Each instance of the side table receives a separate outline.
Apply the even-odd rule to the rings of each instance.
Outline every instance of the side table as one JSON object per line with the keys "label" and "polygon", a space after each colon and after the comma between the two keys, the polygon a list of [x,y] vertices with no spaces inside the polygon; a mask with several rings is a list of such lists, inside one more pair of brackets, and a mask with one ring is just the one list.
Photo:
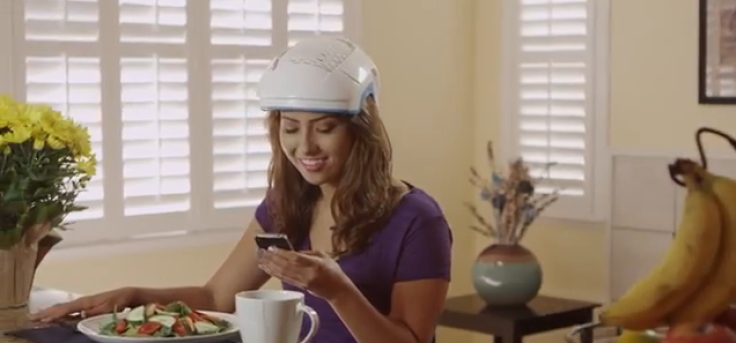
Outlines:
{"label": "side table", "polygon": [[[539,296],[534,299],[524,306],[490,307],[475,294],[450,298],[447,300],[439,321],[439,325],[447,327],[494,335],[494,343],[521,343],[524,336],[549,331],[571,327],[575,325],[593,322],[595,308],[601,304],[546,296]],[[592,331],[588,330],[581,333],[581,343],[593,343]]]}

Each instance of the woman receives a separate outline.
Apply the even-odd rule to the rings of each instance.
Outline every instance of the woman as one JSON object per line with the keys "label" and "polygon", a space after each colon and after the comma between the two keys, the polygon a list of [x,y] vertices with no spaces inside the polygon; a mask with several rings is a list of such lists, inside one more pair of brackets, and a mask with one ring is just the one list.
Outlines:
{"label": "woman", "polygon": [[[435,326],[446,296],[450,277],[451,232],[438,204],[422,190],[391,177],[391,147],[376,106],[378,75],[373,61],[358,47],[344,39],[316,38],[300,42],[275,59],[258,84],[262,109],[269,111],[268,124],[273,153],[267,194],[241,240],[217,272],[205,286],[162,289],[127,287],[56,305],[34,316],[38,320],[51,320],[70,313],[83,311],[87,316],[109,312],[116,306],[120,308],[151,302],[165,303],[181,299],[195,308],[225,312],[234,312],[234,297],[237,292],[258,289],[272,276],[280,279],[284,288],[304,292],[306,303],[318,312],[322,323],[314,342],[421,343],[434,341]],[[255,234],[261,231],[286,233],[296,250],[261,251],[256,255]]]}

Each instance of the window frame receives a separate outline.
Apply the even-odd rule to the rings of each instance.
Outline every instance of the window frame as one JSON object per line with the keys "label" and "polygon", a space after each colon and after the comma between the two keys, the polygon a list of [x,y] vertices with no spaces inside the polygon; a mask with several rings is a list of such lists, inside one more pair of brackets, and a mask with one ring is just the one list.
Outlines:
{"label": "window frame", "polygon": [[[13,93],[14,83],[13,77],[14,73],[12,72],[13,62],[12,53],[2,53],[2,51],[8,51],[11,49],[0,50],[0,75],[5,75],[8,77],[0,77],[0,93]],[[11,47],[12,45],[14,35],[13,28],[13,24],[11,20],[0,20],[0,46],[5,47]],[[7,15],[12,16],[13,14],[13,5],[14,1],[0,1],[0,13],[7,13]]]}
{"label": "window frame", "polygon": [[[172,230],[141,237],[120,237],[120,230],[112,230],[104,234],[104,240],[91,242],[63,242],[48,255],[48,260],[63,261],[92,257],[150,251],[236,242],[255,213],[256,204],[223,211],[225,217],[210,227],[201,221],[211,219],[209,215],[195,215],[194,229],[186,231]],[[0,1],[0,17],[8,19],[0,21],[0,46],[11,47],[0,52],[0,76],[0,93],[12,94],[22,99],[23,86],[18,78],[19,73],[14,70],[24,49],[13,49],[19,32],[13,25],[23,25],[16,22],[15,17],[22,0]],[[210,54],[209,37],[202,37],[211,31],[202,32],[188,31],[188,38],[206,45],[201,50],[186,56],[192,62],[189,66],[189,91],[198,90],[203,79],[211,76],[211,69],[191,74],[194,65],[203,59],[219,57]],[[262,51],[279,51],[278,43],[288,41],[288,31],[279,29],[279,25],[288,25],[286,9],[290,0],[276,0],[272,5],[274,26],[273,37],[274,45],[266,47],[240,47],[245,50],[251,49],[258,58]],[[341,0],[343,4],[343,34],[360,45],[362,39],[361,0]],[[189,115],[189,128],[205,126],[204,130],[190,130],[190,154],[204,154],[206,162],[212,160],[213,152],[200,149],[196,143],[205,134],[212,134],[212,119]],[[200,26],[205,20],[209,26],[209,1],[196,1],[187,6],[188,19],[194,14]],[[108,197],[110,180],[116,179],[108,176],[110,172],[106,167],[104,176],[105,194],[104,205],[107,215],[109,207],[117,207],[116,212],[123,211],[121,196]],[[212,185],[212,171],[201,171],[192,164],[190,171],[190,181],[193,189],[198,184]],[[210,212],[213,198],[193,199],[188,213],[202,214]],[[150,218],[161,225],[176,225],[189,215],[179,216],[162,213]],[[209,101],[189,101],[190,112],[211,111]],[[112,0],[101,0],[99,6],[100,13],[117,8],[117,3]],[[112,53],[105,48],[108,37],[102,37],[98,43],[102,48],[99,56],[103,61],[103,55]],[[103,93],[110,90],[120,90],[120,83],[111,85],[101,85]],[[107,143],[103,156],[120,156],[121,152],[109,154],[107,150],[119,148]],[[126,217],[126,222],[133,223],[146,218]],[[90,225],[80,220],[80,230],[85,230]],[[113,95],[115,104],[120,100],[113,94],[103,94],[103,98]],[[116,118],[116,129],[120,129],[120,121]],[[112,190],[118,191],[123,186],[117,185]],[[103,63],[100,72],[105,73]],[[120,166],[122,160],[113,163]],[[170,222],[169,218],[177,219]]]}
{"label": "window frame", "polygon": [[[605,222],[610,215],[611,179],[612,156],[609,145],[609,125],[610,31],[611,0],[586,0],[589,2],[594,1],[592,17],[594,29],[593,37],[589,37],[593,50],[592,92],[593,96],[592,113],[585,118],[586,128],[593,129],[586,132],[586,141],[593,146],[586,148],[586,156],[590,157],[586,162],[586,175],[591,176],[583,182],[590,193],[590,209],[581,211],[570,203],[565,203],[563,196],[539,216],[544,219],[584,222]],[[515,54],[519,46],[515,33],[518,29],[518,3],[522,0],[514,0],[502,3],[501,44],[501,70],[500,81],[501,86],[500,117],[500,145],[498,154],[504,162],[518,156],[514,151],[519,141],[518,130],[518,116],[514,115],[515,89],[509,86],[517,83],[518,74],[510,71],[519,64]]]}

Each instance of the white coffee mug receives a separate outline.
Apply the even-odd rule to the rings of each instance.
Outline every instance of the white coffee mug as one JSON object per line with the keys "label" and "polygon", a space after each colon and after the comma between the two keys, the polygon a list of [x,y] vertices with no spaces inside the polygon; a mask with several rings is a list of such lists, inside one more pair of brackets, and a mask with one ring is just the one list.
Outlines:
{"label": "white coffee mug", "polygon": [[301,343],[311,342],[319,327],[319,318],[316,312],[310,307],[304,304],[304,294],[295,291],[273,290],[259,290],[257,291],[248,291],[237,293],[235,297],[236,313],[239,330],[241,334],[242,343],[293,343],[297,342],[301,328],[304,313],[308,315],[311,325],[308,333]]}

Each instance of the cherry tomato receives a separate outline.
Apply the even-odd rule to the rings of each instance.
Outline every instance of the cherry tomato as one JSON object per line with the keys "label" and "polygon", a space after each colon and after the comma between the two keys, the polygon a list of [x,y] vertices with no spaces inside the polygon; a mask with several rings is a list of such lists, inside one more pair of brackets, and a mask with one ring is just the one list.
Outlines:
{"label": "cherry tomato", "polygon": [[179,336],[187,336],[188,334],[188,332],[181,322],[177,319],[175,323],[172,328],[173,332]]}
{"label": "cherry tomato", "polygon": [[127,328],[127,321],[124,319],[120,319],[116,324],[116,326],[114,330],[116,333],[121,334],[125,332]]}
{"label": "cherry tomato", "polygon": [[138,333],[144,335],[151,335],[155,333],[156,331],[162,327],[162,324],[161,324],[157,322],[146,322],[138,329]]}

